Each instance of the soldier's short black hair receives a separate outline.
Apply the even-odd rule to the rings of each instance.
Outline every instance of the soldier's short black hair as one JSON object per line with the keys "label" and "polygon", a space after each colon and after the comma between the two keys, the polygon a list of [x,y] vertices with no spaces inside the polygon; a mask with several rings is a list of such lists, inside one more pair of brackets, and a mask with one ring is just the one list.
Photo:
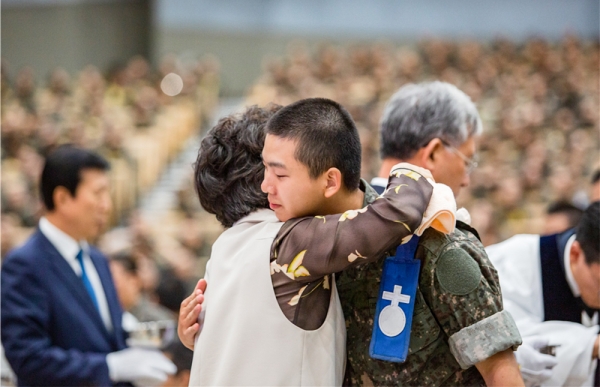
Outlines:
{"label": "soldier's short black hair", "polygon": [[600,262],[600,201],[596,201],[589,205],[584,214],[576,229],[576,239],[580,244],[585,256],[587,265],[594,263],[599,264]]}
{"label": "soldier's short black hair", "polygon": [[78,148],[69,144],[65,144],[60,146],[46,157],[40,180],[40,192],[43,203],[48,211],[53,211],[55,207],[53,199],[53,194],[55,189],[60,186],[66,188],[73,198],[75,197],[77,188],[81,180],[81,172],[90,169],[105,171],[111,167],[105,158],[94,152],[86,149]]}
{"label": "soldier's short black hair", "polygon": [[262,152],[264,145],[265,133],[264,128],[267,121],[281,106],[272,105],[266,108],[262,108],[255,106],[249,107],[243,114],[234,114],[221,119],[207,134],[202,140],[194,166],[195,178],[195,187],[202,207],[208,212],[214,214],[224,227],[231,227],[236,221],[258,209],[269,207],[267,195],[261,191],[261,185],[264,175],[264,166],[262,162]]}
{"label": "soldier's short black hair", "polygon": [[323,98],[309,98],[298,101],[286,106],[280,110],[269,119],[266,130],[268,134],[283,138],[297,141],[297,148],[294,156],[300,162],[308,167],[310,177],[315,179],[330,168],[338,168],[342,175],[344,186],[349,192],[359,188],[361,165],[361,147],[359,135],[354,121],[346,109],[337,102]]}

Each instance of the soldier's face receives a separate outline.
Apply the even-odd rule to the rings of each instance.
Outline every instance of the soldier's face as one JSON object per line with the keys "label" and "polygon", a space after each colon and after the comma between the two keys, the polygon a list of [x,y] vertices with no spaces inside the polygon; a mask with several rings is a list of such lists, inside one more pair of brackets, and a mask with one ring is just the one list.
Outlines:
{"label": "soldier's face", "polygon": [[587,264],[585,259],[585,255],[580,246],[578,241],[574,241],[571,249],[570,256],[571,268],[573,277],[579,288],[583,302],[589,307],[596,309],[600,309],[600,264],[596,263]]}
{"label": "soldier's face", "polygon": [[307,166],[295,159],[296,141],[267,134],[262,154],[265,167],[264,179],[261,185],[262,192],[267,193],[270,206],[280,221],[286,221],[292,218],[319,214],[325,203],[324,191],[327,186],[327,180],[322,176],[315,178],[311,177]]}

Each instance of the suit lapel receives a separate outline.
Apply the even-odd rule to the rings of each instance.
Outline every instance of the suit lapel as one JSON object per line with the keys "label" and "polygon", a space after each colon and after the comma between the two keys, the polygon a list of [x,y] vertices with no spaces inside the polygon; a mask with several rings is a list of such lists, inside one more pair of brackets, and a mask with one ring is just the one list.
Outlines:
{"label": "suit lapel", "polygon": [[82,308],[90,317],[104,335],[109,338],[108,332],[105,327],[100,315],[93,303],[82,282],[81,278],[76,275],[72,268],[47,238],[38,230],[42,250],[46,253],[44,256],[50,260],[53,270],[60,279],[60,282],[68,289],[70,294],[75,298]]}

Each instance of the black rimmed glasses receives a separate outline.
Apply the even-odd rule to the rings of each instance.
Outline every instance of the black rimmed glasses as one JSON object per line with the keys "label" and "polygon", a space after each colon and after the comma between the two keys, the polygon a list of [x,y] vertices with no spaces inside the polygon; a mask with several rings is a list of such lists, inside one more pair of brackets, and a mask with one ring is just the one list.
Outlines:
{"label": "black rimmed glasses", "polygon": [[455,147],[446,142],[442,140],[441,142],[445,147],[458,156],[463,160],[466,166],[467,172],[467,174],[469,174],[476,168],[477,168],[479,162],[478,157],[479,156],[475,155],[471,158],[469,158],[466,156]]}

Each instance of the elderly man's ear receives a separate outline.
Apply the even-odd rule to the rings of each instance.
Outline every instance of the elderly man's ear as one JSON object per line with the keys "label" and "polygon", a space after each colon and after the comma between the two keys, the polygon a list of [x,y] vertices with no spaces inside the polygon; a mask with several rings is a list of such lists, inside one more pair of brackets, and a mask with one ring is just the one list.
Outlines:
{"label": "elderly man's ear", "polygon": [[434,138],[426,145],[420,149],[415,156],[418,161],[420,165],[432,172],[435,170],[436,166],[439,161],[440,152],[444,150],[444,146],[439,138]]}

